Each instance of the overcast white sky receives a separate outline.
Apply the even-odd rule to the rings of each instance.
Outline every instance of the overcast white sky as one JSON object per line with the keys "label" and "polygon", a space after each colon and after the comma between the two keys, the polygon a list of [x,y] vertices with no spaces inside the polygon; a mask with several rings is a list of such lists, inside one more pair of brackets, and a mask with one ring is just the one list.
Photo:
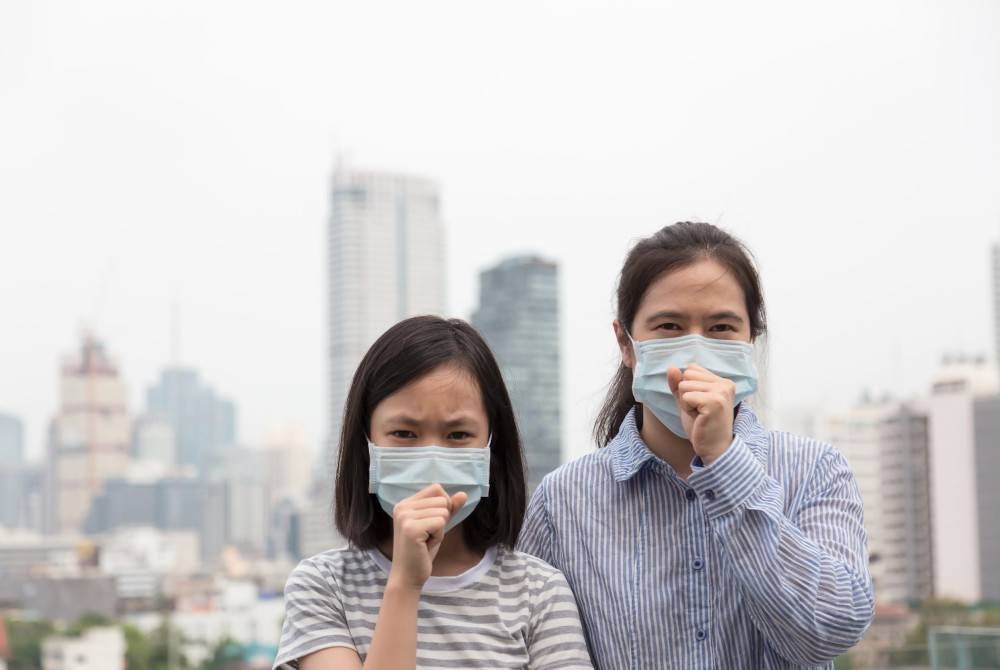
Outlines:
{"label": "overcast white sky", "polygon": [[988,247],[1000,234],[1000,5],[995,1],[673,2],[184,2],[4,0],[0,13],[0,408],[25,418],[30,454],[41,454],[48,419],[57,406],[58,361],[77,346],[80,323],[91,320],[123,366],[136,409],[168,357],[171,295],[182,304],[181,359],[239,405],[241,439],[255,445],[276,422],[297,422],[318,445],[326,426],[324,248],[328,177],[338,151],[358,167],[418,172],[440,180],[447,223],[451,311],[466,318],[476,302],[477,271],[513,251],[536,251],[561,262],[566,452],[585,452],[592,415],[617,359],[610,325],[615,276],[630,242],[676,220],[698,218],[720,223],[746,240],[760,259],[771,316],[770,388],[773,409],[834,407],[853,401],[865,387],[905,394],[922,393],[943,351],[993,352]]}

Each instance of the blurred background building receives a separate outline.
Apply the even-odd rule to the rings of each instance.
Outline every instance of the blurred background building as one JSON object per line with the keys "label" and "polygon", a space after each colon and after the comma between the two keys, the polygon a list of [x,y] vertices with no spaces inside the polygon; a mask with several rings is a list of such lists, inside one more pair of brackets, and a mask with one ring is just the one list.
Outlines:
{"label": "blurred background building", "polygon": [[60,380],[60,408],[50,425],[48,455],[46,462],[47,529],[54,533],[78,532],[94,498],[99,494],[106,480],[124,473],[130,463],[131,419],[127,406],[127,390],[116,363],[111,359],[102,343],[89,333],[83,336],[79,352],[63,362]]}
{"label": "blurred background building", "polygon": [[528,474],[529,490],[533,491],[544,475],[558,467],[561,461],[561,437],[560,328],[558,286],[558,268],[555,263],[535,256],[519,256],[506,259],[480,273],[479,306],[471,321],[490,345],[499,363],[513,403],[524,448]]}
{"label": "blurred background building", "polygon": [[[403,318],[423,314],[445,314],[446,261],[439,186],[432,180],[419,176],[351,170],[338,166],[332,178],[327,253],[330,444],[335,447],[339,438],[344,403],[355,369],[372,342],[390,326]],[[329,462],[335,462],[335,454],[331,451]]]}

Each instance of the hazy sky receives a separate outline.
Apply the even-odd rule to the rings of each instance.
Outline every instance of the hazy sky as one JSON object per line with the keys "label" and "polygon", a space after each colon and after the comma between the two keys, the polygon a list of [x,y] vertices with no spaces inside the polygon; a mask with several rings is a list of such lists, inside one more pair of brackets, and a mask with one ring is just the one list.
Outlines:
{"label": "hazy sky", "polygon": [[476,302],[478,270],[512,252],[537,251],[561,263],[564,423],[568,454],[585,452],[592,415],[618,357],[610,331],[615,277],[630,243],[672,221],[696,218],[720,223],[746,240],[759,257],[770,311],[771,343],[769,374],[772,408],[832,407],[853,401],[864,387],[909,394],[922,392],[944,351],[993,352],[988,246],[1000,236],[1000,6],[996,1],[774,3],[662,2],[184,2],[3,0],[0,10],[0,406],[25,418],[30,453],[41,454],[47,421],[57,406],[58,362],[77,347],[80,324],[91,321],[123,366],[135,409],[170,354],[170,299],[181,303],[181,359],[238,402],[242,440],[255,445],[276,422],[301,422],[314,444],[323,439],[326,425],[324,244],[329,175],[338,152],[356,167],[418,172],[440,180],[448,235],[451,314],[468,317]]}

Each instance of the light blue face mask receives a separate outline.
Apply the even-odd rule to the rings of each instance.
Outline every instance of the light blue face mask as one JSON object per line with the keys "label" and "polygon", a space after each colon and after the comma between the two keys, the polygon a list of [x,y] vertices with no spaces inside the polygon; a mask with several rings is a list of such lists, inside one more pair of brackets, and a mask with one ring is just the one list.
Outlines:
{"label": "light blue face mask", "polygon": [[758,377],[753,358],[753,345],[747,342],[707,338],[696,334],[679,337],[635,341],[630,335],[636,360],[633,372],[632,392],[636,401],[649,408],[660,422],[679,437],[687,438],[676,399],[670,390],[666,371],[671,367],[676,367],[684,371],[690,363],[696,363],[717,375],[732,380],[736,386],[734,406],[757,391]]}
{"label": "light blue face mask", "polygon": [[434,483],[441,484],[450,496],[463,491],[469,496],[463,507],[450,518],[445,527],[446,532],[458,525],[472,513],[482,498],[488,496],[490,469],[490,440],[486,447],[452,447],[430,446],[408,447],[380,447],[368,442],[370,460],[369,481],[369,492],[376,494],[383,509],[391,516],[395,505]]}

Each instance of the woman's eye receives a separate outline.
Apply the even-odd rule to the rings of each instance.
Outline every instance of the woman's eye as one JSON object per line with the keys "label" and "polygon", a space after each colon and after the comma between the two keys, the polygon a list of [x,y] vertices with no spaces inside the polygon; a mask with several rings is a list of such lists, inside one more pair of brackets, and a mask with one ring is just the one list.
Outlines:
{"label": "woman's eye", "polygon": [[675,323],[671,323],[663,323],[656,327],[656,329],[669,330],[680,330],[680,326]]}
{"label": "woman's eye", "polygon": [[405,430],[397,430],[389,432],[391,436],[401,439],[412,439],[416,437],[416,435],[413,431]]}
{"label": "woman's eye", "polygon": [[715,332],[736,332],[736,329],[732,325],[728,324],[716,324],[710,328],[710,331]]}

